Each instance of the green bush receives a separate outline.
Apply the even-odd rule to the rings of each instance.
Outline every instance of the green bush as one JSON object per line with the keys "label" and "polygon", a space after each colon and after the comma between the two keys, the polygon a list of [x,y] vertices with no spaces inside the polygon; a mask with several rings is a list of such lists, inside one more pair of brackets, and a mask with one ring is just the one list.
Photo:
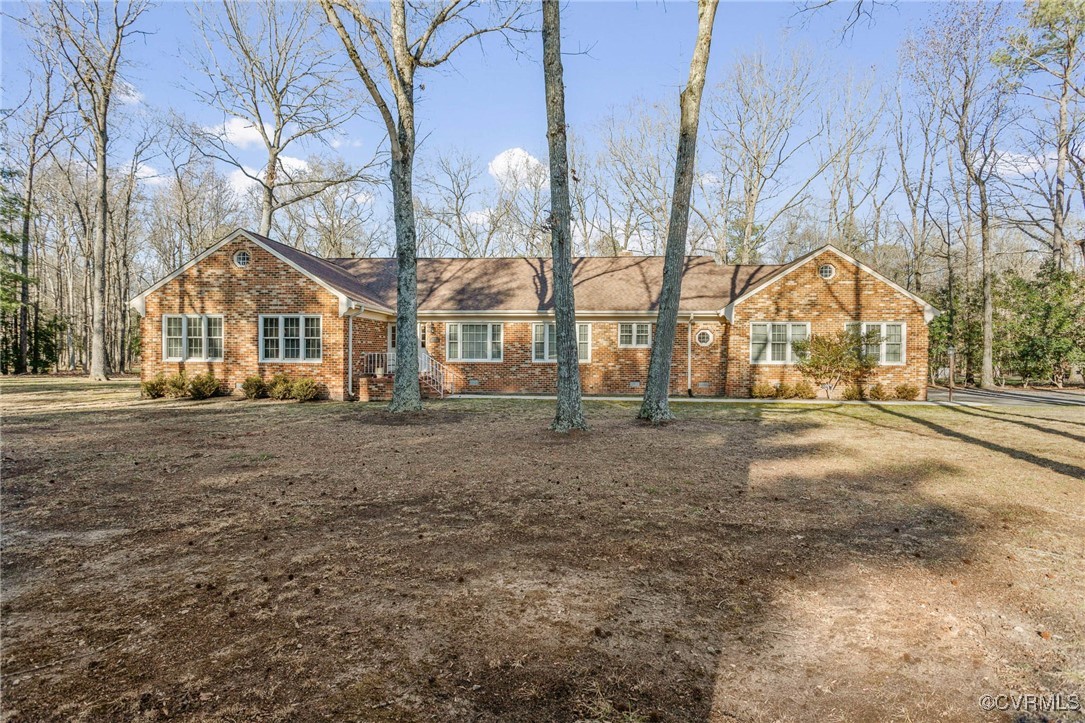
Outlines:
{"label": "green bush", "polygon": [[756,382],[752,388],[751,393],[754,398],[775,398],[777,390],[775,386],[766,382]]}
{"label": "green bush", "polygon": [[180,398],[188,395],[189,391],[189,383],[186,374],[182,371],[167,378],[165,386],[165,394],[172,398]]}
{"label": "green bush", "polygon": [[865,395],[863,390],[858,384],[848,384],[845,388],[842,396],[844,400],[852,401],[856,401],[865,399]]}
{"label": "green bush", "polygon": [[141,390],[142,396],[147,398],[156,399],[163,397],[166,393],[167,381],[163,373],[158,373],[155,377],[141,383]]}
{"label": "green bush", "polygon": [[783,382],[781,382],[777,387],[775,397],[781,399],[790,399],[796,397],[795,388],[793,385]]}
{"label": "green bush", "polygon": [[309,377],[303,377],[294,381],[291,390],[291,396],[298,401],[303,402],[310,401],[316,398],[320,392],[320,385],[313,379]]}
{"label": "green bush", "polygon": [[817,395],[817,391],[810,382],[806,380],[802,380],[794,386],[794,396],[801,399],[815,399]]}
{"label": "green bush", "polygon": [[190,380],[188,387],[189,395],[196,400],[202,400],[217,395],[221,390],[221,384],[210,371],[197,375]]}
{"label": "green bush", "polygon": [[267,395],[267,385],[261,376],[252,376],[245,379],[241,386],[244,394],[247,399],[253,400]]}
{"label": "green bush", "polygon": [[907,400],[914,400],[918,398],[920,391],[918,387],[914,385],[906,383],[896,386],[896,395],[898,399]]}
{"label": "green bush", "polygon": [[267,385],[267,392],[270,397],[277,400],[282,400],[291,399],[293,388],[292,382],[287,375],[281,373],[273,376]]}

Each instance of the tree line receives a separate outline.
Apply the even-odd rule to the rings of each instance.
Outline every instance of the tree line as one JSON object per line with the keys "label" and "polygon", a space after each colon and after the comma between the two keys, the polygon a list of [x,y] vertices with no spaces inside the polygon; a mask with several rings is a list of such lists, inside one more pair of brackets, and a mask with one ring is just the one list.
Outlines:
{"label": "tree line", "polygon": [[[131,368],[138,356],[138,327],[125,302],[140,288],[204,250],[233,228],[244,225],[321,256],[396,255],[400,262],[400,330],[414,330],[413,260],[418,256],[597,254],[709,254],[726,263],[782,262],[828,242],[869,262],[945,311],[932,336],[932,370],[944,369],[947,346],[955,345],[961,374],[985,386],[1027,371],[999,331],[1006,318],[1027,318],[1019,284],[1043,269],[1078,274],[1085,254],[1085,145],[1082,141],[1085,7],[1080,0],[1035,0],[1019,7],[968,1],[933,6],[929,18],[899,48],[899,68],[892,78],[832,72],[819,53],[794,42],[737,55],[720,76],[708,76],[697,104],[697,141],[682,154],[690,109],[671,99],[637,99],[588,127],[564,128],[562,155],[549,141],[545,160],[513,153],[500,170],[456,148],[417,149],[415,95],[467,42],[531,53],[548,14],[525,2],[364,5],[353,0],[203,4],[192,7],[191,78],[182,91],[225,120],[211,127],[142,105],[129,81],[131,44],[149,29],[150,4],[52,0],[32,7],[17,20],[34,66],[28,94],[4,110],[2,370],[84,369],[95,378]],[[385,142],[351,164],[337,150],[343,128],[364,113],[384,129]],[[563,203],[554,193],[556,153],[566,161],[569,233],[553,241]],[[686,221],[675,170],[692,157]],[[396,407],[416,408],[418,394],[398,389]],[[258,149],[263,160],[254,168],[244,162],[238,149]],[[1071,318],[1079,296],[1067,295]]]}

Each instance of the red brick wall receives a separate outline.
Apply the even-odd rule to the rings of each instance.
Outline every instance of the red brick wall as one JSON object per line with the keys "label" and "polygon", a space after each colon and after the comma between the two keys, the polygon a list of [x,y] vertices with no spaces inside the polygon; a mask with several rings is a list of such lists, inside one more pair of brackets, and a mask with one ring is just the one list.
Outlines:
{"label": "red brick wall", "polygon": [[[447,364],[459,374],[456,390],[468,393],[509,393],[550,394],[556,390],[556,364],[532,362],[532,321],[505,321],[503,325],[503,360],[499,362],[452,362]],[[618,321],[583,321],[591,324],[591,361],[580,365],[582,387],[585,394],[641,394],[647,377],[650,349],[618,347]],[[693,334],[704,328],[712,332],[713,340],[706,348],[693,343],[693,392],[695,396],[719,396],[723,389],[722,357],[725,340],[722,324],[715,321],[696,321]],[[687,394],[687,325],[684,320],[678,324],[672,360],[671,394]],[[427,350],[437,361],[446,362],[446,321],[429,321]]]}
{"label": "red brick wall", "polygon": [[[388,384],[362,382],[366,353],[387,351],[387,321],[340,317],[337,297],[254,244],[238,238],[148,296],[142,322],[143,378],[185,370],[189,375],[210,370],[232,390],[249,375],[270,376],[276,372],[317,378],[331,397],[381,398],[388,394]],[[693,323],[693,335],[704,328],[714,335],[708,347],[692,344],[693,395],[747,397],[754,382],[795,382],[801,378],[794,366],[749,364],[749,325],[751,321],[810,321],[813,334],[841,330],[847,320],[906,322],[906,365],[878,368],[871,380],[894,386],[905,381],[925,390],[927,370],[927,330],[921,307],[905,295],[832,254],[837,276],[827,281],[818,277],[816,259],[736,307],[733,327],[721,320],[699,320]],[[552,394],[556,386],[556,364],[531,361],[533,320],[503,322],[503,361],[495,363],[449,363],[459,374],[458,392]],[[585,394],[642,394],[651,350],[618,347],[618,319],[592,321],[592,362],[580,366]],[[322,314],[324,360],[320,363],[259,363],[258,315],[276,313]],[[223,314],[225,362],[166,362],[162,360],[162,314]],[[672,359],[671,392],[683,396],[687,390],[687,319],[679,319]],[[428,351],[439,361],[445,362],[446,322],[427,321]],[[348,389],[347,344],[353,322],[353,389]],[[232,263],[233,254],[244,247],[253,257],[249,266],[241,270]]]}
{"label": "red brick wall", "polygon": [[[311,376],[321,383],[330,397],[342,399],[346,391],[346,319],[340,317],[337,297],[258,246],[244,239],[238,239],[226,245],[146,297],[146,314],[141,321],[142,362],[141,375],[145,380],[161,372],[170,375],[182,370],[191,375],[211,371],[232,391],[248,376],[259,375],[266,377],[282,372],[292,377]],[[322,363],[259,363],[258,315],[277,313],[322,314]],[[224,362],[163,362],[162,335],[163,314],[220,314],[224,316]],[[252,262],[242,270],[232,262],[235,252],[243,248],[249,251]]]}
{"label": "red brick wall", "polygon": [[[750,323],[765,321],[811,322],[811,334],[824,334],[843,330],[847,321],[873,321],[906,322],[905,365],[879,367],[870,377],[870,384],[878,382],[894,387],[902,382],[918,386],[924,399],[928,369],[927,349],[928,333],[922,306],[878,279],[830,252],[826,252],[735,307],[727,352],[725,395],[732,397],[749,397],[754,382],[794,383],[802,378],[793,365],[750,364]],[[823,263],[833,263],[837,274],[830,280],[819,278],[818,267]],[[844,390],[839,386],[835,392],[838,397]]]}

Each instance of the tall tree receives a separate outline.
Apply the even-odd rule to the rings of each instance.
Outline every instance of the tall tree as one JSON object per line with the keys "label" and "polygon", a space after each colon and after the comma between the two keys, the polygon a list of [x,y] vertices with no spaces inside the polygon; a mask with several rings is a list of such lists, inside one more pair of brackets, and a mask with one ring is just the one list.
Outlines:
{"label": "tall tree", "polygon": [[573,284],[571,213],[568,152],[566,129],[564,85],[560,36],[560,0],[543,0],[542,31],[550,180],[551,213],[550,218],[553,289],[557,350],[557,411],[550,428],[560,433],[587,427],[583,411]]}
{"label": "tall tree", "polygon": [[980,386],[994,386],[993,345],[994,220],[992,195],[1001,157],[1000,142],[1009,123],[1010,111],[1008,87],[993,61],[991,49],[1001,37],[1003,16],[1001,6],[976,0],[961,0],[947,6],[925,29],[917,57],[946,88],[941,94],[942,112],[946,119],[945,132],[966,182],[963,194],[963,202],[979,221],[982,301],[982,337]]}
{"label": "tall tree", "polygon": [[[397,276],[397,367],[389,409],[394,412],[421,410],[421,398],[418,375],[417,320],[417,233],[413,192],[413,176],[416,150],[415,79],[418,69],[433,69],[447,62],[464,43],[488,34],[517,31],[526,11],[523,3],[483,5],[482,0],[454,0],[438,5],[408,3],[404,0],[390,0],[388,18],[374,12],[376,6],[362,4],[359,0],[319,0],[328,20],[342,42],[345,51],[380,114],[389,138],[391,154],[390,173],[396,240]],[[489,8],[489,18],[476,22],[480,8]],[[354,23],[353,33],[347,30],[340,12]]]}
{"label": "tall tree", "polygon": [[[289,153],[306,142],[325,143],[346,122],[357,114],[357,105],[343,83],[343,69],[332,50],[322,46],[316,8],[308,2],[292,2],[223,0],[220,13],[203,4],[194,6],[195,21],[204,41],[204,51],[198,55],[197,68],[208,78],[209,86],[193,86],[194,96],[224,114],[222,126],[188,129],[193,143],[204,153],[237,169],[255,185],[260,200],[259,233],[269,235],[277,211],[318,194],[338,184],[356,182],[366,169],[349,169],[342,164],[313,164]],[[263,169],[249,168],[237,154],[237,147],[262,146],[267,156]],[[316,168],[338,171],[339,175],[313,173]]]}
{"label": "tall tree", "polygon": [[[1023,177],[1033,180],[1046,209],[1042,216],[1032,212],[1028,205],[1017,204],[1043,232],[1059,268],[1071,263],[1072,251],[1066,227],[1072,197],[1067,188],[1071,159],[1071,140],[1075,130],[1076,110],[1085,98],[1085,3],[1080,0],[1029,0],[1025,10],[1026,29],[1009,37],[1006,48],[996,58],[1012,69],[1023,82],[1024,91],[1054,110],[1048,123],[1038,122],[1027,130],[1039,142],[1031,144],[1039,156],[1040,162],[1030,158],[1030,165],[1039,166],[1036,174],[1022,173]],[[1045,173],[1050,145],[1054,145],[1055,166],[1052,178]]]}
{"label": "tall tree", "polygon": [[[834,111],[826,102],[810,57],[798,50],[788,55],[771,55],[765,49],[738,58],[710,105],[712,124],[710,140],[721,157],[725,178],[734,178],[739,186],[735,224],[739,230],[738,248],[729,253],[740,263],[750,263],[755,259],[769,229],[790,211],[806,202],[810,187],[836,159],[840,149],[853,142],[853,135],[870,125],[844,127],[837,138],[830,138],[829,127]],[[807,157],[814,161],[800,177],[790,178],[796,159]],[[825,149],[818,158],[813,155],[820,142]],[[764,211],[771,203],[772,211]]]}
{"label": "tall tree", "polygon": [[23,185],[19,262],[21,280],[20,285],[18,319],[18,352],[15,359],[14,369],[16,373],[25,373],[28,368],[28,356],[30,349],[29,319],[31,275],[30,263],[32,218],[35,211],[35,182],[39,166],[65,134],[64,126],[54,122],[71,99],[68,88],[56,88],[56,59],[40,35],[32,30],[30,41],[34,60],[40,72],[31,91],[33,96],[20,112],[25,127],[23,169],[22,177]]}
{"label": "tall tree", "polygon": [[150,5],[147,0],[105,3],[98,0],[85,0],[79,3],[62,0],[50,0],[33,20],[51,40],[66,78],[73,89],[78,112],[91,136],[94,152],[95,184],[95,213],[91,259],[91,308],[90,378],[96,380],[106,380],[109,373],[106,339],[107,244],[109,209],[109,136],[115,93],[127,89],[119,75],[127,42],[140,31],[135,26]]}
{"label": "tall tree", "polygon": [[687,84],[680,94],[680,118],[673,194],[657,320],[651,353],[648,377],[639,417],[657,423],[673,418],[668,401],[671,365],[679,306],[692,192],[695,178],[697,141],[700,109],[718,0],[698,0],[698,31]]}

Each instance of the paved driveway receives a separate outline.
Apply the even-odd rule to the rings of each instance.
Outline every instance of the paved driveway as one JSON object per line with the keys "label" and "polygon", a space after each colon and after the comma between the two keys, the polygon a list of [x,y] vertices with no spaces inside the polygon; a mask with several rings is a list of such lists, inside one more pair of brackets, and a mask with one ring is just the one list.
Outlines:
{"label": "paved driveway", "polygon": [[[1043,406],[1080,406],[1085,408],[1085,395],[1080,391],[1063,391],[1008,389],[1002,390],[963,389],[957,388],[954,392],[953,399],[958,402],[997,405],[1020,406],[1038,405]],[[948,401],[948,390],[943,387],[928,387],[928,400],[936,402]]]}

